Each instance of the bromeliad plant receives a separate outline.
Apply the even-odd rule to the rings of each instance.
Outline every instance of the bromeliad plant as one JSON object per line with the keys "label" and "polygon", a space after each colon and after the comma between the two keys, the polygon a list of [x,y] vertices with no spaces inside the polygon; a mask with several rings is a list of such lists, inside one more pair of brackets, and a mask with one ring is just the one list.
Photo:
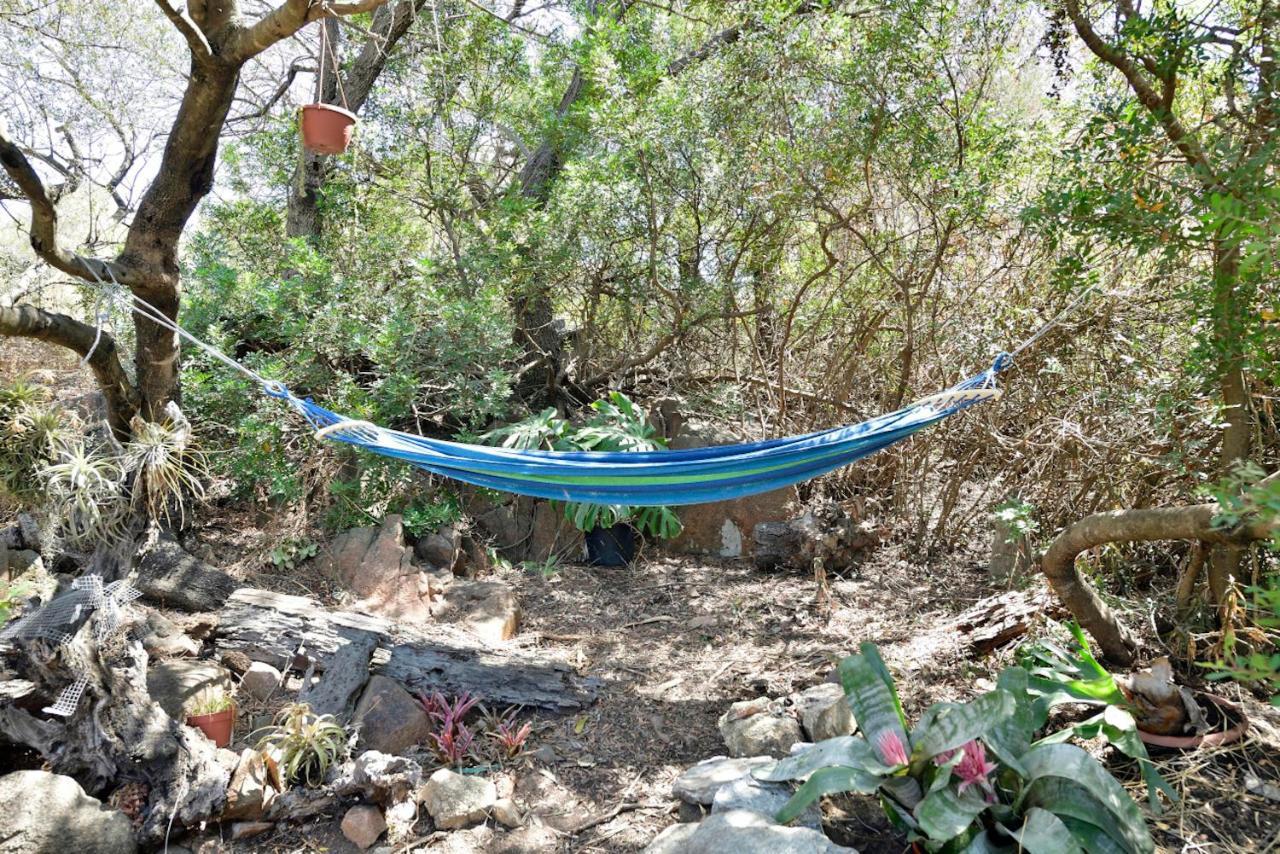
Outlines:
{"label": "bromeliad plant", "polygon": [[[596,401],[591,406],[594,415],[584,426],[576,427],[558,416],[555,409],[548,409],[517,423],[485,433],[480,439],[506,447],[521,450],[536,449],[570,451],[609,451],[640,452],[660,450],[666,447],[666,441],[650,425],[644,413],[629,398],[618,392],[611,392],[608,398]],[[610,527],[621,522],[629,522],[643,534],[662,539],[672,539],[681,532],[681,522],[669,507],[635,507],[578,502],[565,504],[565,517],[582,531]]]}
{"label": "bromeliad plant", "polygon": [[1146,854],[1155,850],[1141,813],[1120,784],[1090,755],[1075,745],[1033,740],[1048,718],[1048,704],[1030,690],[1028,672],[1019,666],[1002,672],[995,689],[964,704],[936,703],[927,710],[913,728],[909,726],[892,679],[873,644],[863,644],[860,654],[845,659],[839,669],[846,696],[861,730],[859,735],[832,738],[755,773],[767,781],[806,780],[777,818],[788,823],[821,796],[845,791],[877,795],[889,819],[925,850],[933,852],[1027,851],[1033,854],[1086,851]]}

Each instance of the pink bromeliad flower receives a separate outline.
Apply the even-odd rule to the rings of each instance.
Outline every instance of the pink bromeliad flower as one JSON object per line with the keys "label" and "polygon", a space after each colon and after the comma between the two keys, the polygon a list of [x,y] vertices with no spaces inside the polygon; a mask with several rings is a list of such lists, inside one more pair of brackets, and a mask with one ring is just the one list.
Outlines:
{"label": "pink bromeliad flower", "polygon": [[[961,781],[958,790],[961,794],[970,786],[976,786],[986,792],[989,801],[994,797],[988,775],[998,770],[998,766],[988,761],[982,743],[976,740],[971,740],[962,746],[963,756],[953,769],[955,774]],[[951,750],[938,754],[933,760],[935,764],[941,766],[952,759],[957,751]]]}
{"label": "pink bromeliad flower", "polygon": [[875,739],[875,749],[881,761],[890,766],[907,765],[909,760],[905,747],[900,737],[894,732],[886,730],[879,733]]}

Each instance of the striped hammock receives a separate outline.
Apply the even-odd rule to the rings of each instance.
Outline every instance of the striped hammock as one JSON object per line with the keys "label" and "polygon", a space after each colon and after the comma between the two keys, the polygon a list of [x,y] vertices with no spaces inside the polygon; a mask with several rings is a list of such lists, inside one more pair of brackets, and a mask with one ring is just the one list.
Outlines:
{"label": "striped hammock", "polygon": [[646,452],[574,452],[510,449],[431,439],[344,417],[305,399],[296,398],[280,383],[265,382],[266,393],[290,403],[316,430],[319,438],[346,443],[391,458],[406,461],[427,471],[478,486],[542,498],[612,505],[643,506],[684,505],[725,500],[761,493],[817,477],[888,446],[977,403],[999,397],[995,376],[1012,362],[1008,354],[1000,354],[989,369],[950,388],[898,410],[861,423],[793,437],[695,449]]}

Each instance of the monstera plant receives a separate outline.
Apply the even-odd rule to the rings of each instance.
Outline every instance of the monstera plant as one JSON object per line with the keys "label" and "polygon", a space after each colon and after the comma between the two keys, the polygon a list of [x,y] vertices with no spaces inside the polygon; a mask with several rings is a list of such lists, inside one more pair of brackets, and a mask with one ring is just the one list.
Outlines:
{"label": "monstera plant", "polygon": [[824,740],[793,756],[755,771],[757,778],[772,781],[805,780],[777,819],[786,824],[822,795],[852,792],[878,796],[889,819],[927,852],[979,852],[1024,851],[1034,854],[1093,852],[1146,854],[1155,848],[1138,807],[1115,778],[1085,751],[1074,745],[1033,740],[1047,719],[1049,703],[1030,689],[1027,671],[1017,666],[1002,672],[995,689],[966,703],[936,703],[910,727],[890,675],[873,644],[864,644],[860,654],[845,659],[838,668],[847,699],[860,726],[860,734]]}

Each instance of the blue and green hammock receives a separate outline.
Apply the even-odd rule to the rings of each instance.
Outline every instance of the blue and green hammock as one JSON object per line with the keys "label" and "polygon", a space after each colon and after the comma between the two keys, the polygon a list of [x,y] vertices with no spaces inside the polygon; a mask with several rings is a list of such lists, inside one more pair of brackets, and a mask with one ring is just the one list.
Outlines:
{"label": "blue and green hammock", "polygon": [[861,423],[793,437],[696,449],[643,452],[610,452],[519,450],[437,440],[381,427],[345,417],[291,393],[281,383],[263,382],[265,393],[290,403],[316,430],[319,438],[346,443],[387,457],[402,460],[433,473],[483,487],[542,498],[599,504],[641,506],[684,505],[725,500],[761,493],[817,477],[880,450],[973,405],[1000,396],[995,376],[1013,361],[1008,354],[1000,354],[989,369],[946,390],[901,409]]}

